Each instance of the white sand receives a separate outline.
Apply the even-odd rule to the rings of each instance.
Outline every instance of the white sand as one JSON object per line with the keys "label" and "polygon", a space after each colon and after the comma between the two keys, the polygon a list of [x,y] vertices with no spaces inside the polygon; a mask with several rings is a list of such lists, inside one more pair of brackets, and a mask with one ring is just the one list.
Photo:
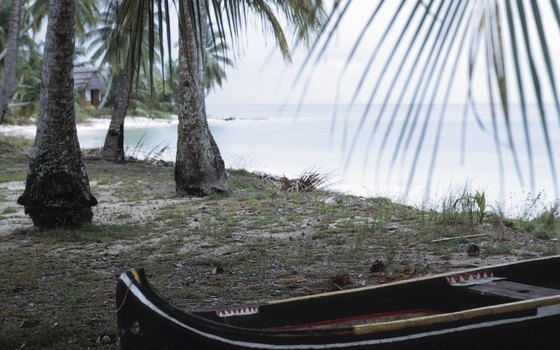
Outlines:
{"label": "white sand", "polygon": [[[126,128],[141,128],[165,126],[171,124],[177,124],[178,120],[176,114],[167,119],[159,119],[135,116],[130,116],[126,118],[125,123]],[[0,134],[16,136],[22,136],[28,138],[34,138],[36,131],[36,125],[0,125]],[[110,117],[103,117],[101,118],[93,118],[81,123],[77,124],[78,133],[83,132],[103,130],[107,130],[110,123]]]}

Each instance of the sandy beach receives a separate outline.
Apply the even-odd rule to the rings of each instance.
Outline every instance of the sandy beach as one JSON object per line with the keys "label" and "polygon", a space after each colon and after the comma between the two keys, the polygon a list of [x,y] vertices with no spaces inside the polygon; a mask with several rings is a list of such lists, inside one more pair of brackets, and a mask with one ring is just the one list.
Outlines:
{"label": "sandy beach", "polygon": [[[137,116],[130,116],[126,118],[125,123],[126,128],[136,129],[141,128],[164,126],[172,124],[177,124],[178,120],[176,115],[172,115],[169,119],[160,119]],[[99,131],[108,129],[110,122],[110,116],[104,116],[97,118],[92,118],[85,121],[77,123],[77,129],[78,133]],[[35,124],[23,125],[6,125],[2,124],[0,127],[0,134],[15,136],[22,136],[28,138],[34,138],[36,130]]]}

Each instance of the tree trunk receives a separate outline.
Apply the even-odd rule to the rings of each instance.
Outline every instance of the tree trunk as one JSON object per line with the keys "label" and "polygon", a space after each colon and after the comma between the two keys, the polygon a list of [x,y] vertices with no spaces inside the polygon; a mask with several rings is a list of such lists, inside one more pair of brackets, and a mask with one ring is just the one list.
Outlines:
{"label": "tree trunk", "polygon": [[[134,77],[135,67],[139,63],[132,58],[140,56],[141,44],[134,53],[130,52],[124,66],[117,76],[118,83],[118,87],[115,98],[115,105],[112,113],[110,125],[106,136],[102,153],[102,158],[107,161],[118,162],[124,161],[124,123],[131,96],[132,88]],[[150,1],[144,1],[143,4],[142,20],[141,27],[144,28],[150,9]]]}
{"label": "tree trunk", "polygon": [[102,157],[104,160],[116,162],[120,162],[124,160],[124,122],[130,99],[130,95],[132,87],[132,80],[133,68],[127,61],[127,66],[117,75],[118,85],[115,98],[115,105],[112,113],[110,125],[106,136],[103,148]]}
{"label": "tree trunk", "polygon": [[[227,181],[224,164],[217,145],[209,129],[206,117],[202,49],[198,49],[197,38],[195,32],[191,15],[186,13],[182,16],[184,20],[184,28],[180,28],[179,69],[179,118],[177,151],[175,171],[176,193],[181,196],[186,195],[202,196],[217,192],[223,192],[227,190]],[[201,11],[197,13],[202,20],[202,28],[206,25],[206,10],[204,2],[200,2]],[[202,44],[206,31],[202,30]]]}
{"label": "tree trunk", "polygon": [[41,228],[52,228],[57,227],[74,228],[91,221],[93,215],[90,208],[98,203],[90,191],[89,182],[79,146],[75,123],[73,84],[73,56],[74,50],[75,0],[50,0],[48,18],[48,22],[43,61],[40,107],[35,144],[30,157],[30,169],[27,176],[26,187],[23,194],[18,200],[19,204],[24,205],[26,213],[30,215],[35,225]]}
{"label": "tree trunk", "polygon": [[4,69],[2,85],[0,89],[0,123],[2,122],[8,110],[9,103],[13,94],[13,91],[16,81],[17,57],[18,53],[19,35],[21,12],[21,4],[22,0],[12,0],[9,22],[9,28],[6,58],[4,65]]}

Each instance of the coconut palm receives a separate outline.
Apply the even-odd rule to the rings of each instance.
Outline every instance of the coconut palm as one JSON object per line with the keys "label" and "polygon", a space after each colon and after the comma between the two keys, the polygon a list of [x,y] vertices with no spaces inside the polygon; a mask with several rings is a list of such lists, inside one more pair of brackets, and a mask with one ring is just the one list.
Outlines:
{"label": "coconut palm", "polygon": [[14,89],[10,110],[12,111],[12,116],[25,117],[35,116],[39,107],[41,84],[41,71],[43,51],[43,45],[34,43],[32,38],[26,36],[22,36],[21,41],[18,58],[19,62],[18,73],[18,82]]}
{"label": "coconut palm", "polygon": [[[247,18],[252,15],[256,15],[267,29],[272,33],[284,57],[290,60],[290,51],[285,31],[277,17],[281,13],[286,19],[295,37],[301,38],[301,42],[306,42],[320,27],[323,11],[323,0],[306,0],[294,1],[250,0],[225,2],[217,0],[176,0],[175,4],[179,15],[179,127],[175,173],[176,191],[177,195],[206,195],[227,190],[227,184],[224,164],[217,146],[210,132],[206,118],[204,86],[204,47],[209,27],[215,26],[224,38],[228,33],[231,41],[235,43],[242,30],[247,24]],[[153,18],[147,22],[151,27],[157,18],[161,24],[164,17],[169,16],[169,2],[154,2],[151,6]],[[125,0],[122,4],[125,9],[131,6],[134,0]],[[131,12],[127,14],[140,20],[137,13]],[[150,37],[155,36],[154,29],[149,28]],[[120,24],[121,31],[126,28],[124,20]],[[123,18],[126,18],[127,12],[122,10]],[[169,21],[166,30],[169,38]],[[163,43],[163,36],[160,30],[160,39]],[[151,50],[155,51],[155,47],[151,44]],[[226,34],[226,25],[229,30]]]}
{"label": "coconut palm", "polygon": [[[110,125],[105,140],[103,148],[102,156],[104,160],[113,161],[124,161],[124,122],[130,99],[132,92],[132,86],[141,54],[142,40],[146,37],[143,33],[150,9],[150,3],[147,1],[133,1],[129,10],[135,13],[141,13],[140,23],[128,22],[126,25],[128,29],[124,32],[125,34],[132,33],[132,37],[116,36],[114,41],[109,47],[105,59],[112,62],[112,68],[116,70],[115,75],[117,84],[117,88],[115,96],[115,104],[112,113]],[[133,50],[125,60],[124,50],[130,47]],[[123,9],[118,10],[117,6],[126,6],[123,2],[122,4],[115,6],[114,15]],[[141,42],[137,46],[135,40],[139,40]],[[130,21],[130,16],[126,18]],[[138,35],[138,39],[133,36]]]}
{"label": "coconut palm", "polygon": [[[83,38],[86,33],[87,33],[88,29],[95,25],[99,19],[99,10],[97,6],[97,0],[77,0],[76,5],[75,34],[77,38]],[[47,16],[49,9],[49,1],[30,1],[27,11],[31,14],[31,21],[26,28],[23,29],[26,31],[31,29],[36,33],[41,27],[42,23]]]}
{"label": "coconut palm", "polygon": [[[227,183],[224,163],[218,148],[210,131],[206,120],[203,53],[199,48],[198,39],[202,43],[207,32],[208,25],[206,15],[207,8],[205,4],[199,3],[191,16],[187,10],[188,5],[179,5],[179,21],[181,29],[179,39],[179,118],[177,151],[175,173],[176,191],[177,195],[194,195],[201,196],[216,192],[222,192],[227,190]],[[196,36],[196,28],[200,28],[200,37]]]}
{"label": "coconut palm", "polygon": [[73,82],[74,30],[76,7],[76,0],[50,0],[49,5],[47,30],[43,62],[40,107],[35,144],[30,156],[30,167],[27,177],[25,191],[18,199],[18,203],[25,207],[25,212],[30,215],[35,225],[42,228],[59,227],[78,227],[92,219],[91,207],[96,205],[97,201],[90,191],[89,182],[80,150],[75,123]]}
{"label": "coconut palm", "polygon": [[[206,33],[206,39],[204,55],[204,82],[206,93],[208,93],[216,88],[216,86],[221,87],[223,82],[227,76],[224,68],[227,66],[233,67],[233,60],[227,56],[228,47],[224,40],[222,34],[218,32]],[[209,26],[209,31],[211,30]]]}
{"label": "coconut palm", "polygon": [[271,6],[285,15],[289,22],[295,26],[302,37],[310,34],[304,29],[318,29],[310,24],[318,24],[322,2],[310,3],[306,1],[293,2],[287,1],[255,1],[228,3],[215,2],[210,9],[206,1],[193,0],[188,4],[180,3],[179,19],[180,31],[179,72],[180,83],[179,108],[179,129],[175,173],[176,191],[178,195],[203,195],[228,190],[224,164],[217,146],[209,130],[206,118],[204,95],[203,47],[208,30],[208,23],[212,18],[208,12],[213,10],[218,23],[218,28],[223,28],[223,23],[220,23],[220,11],[224,11],[230,19],[230,28],[234,28],[234,32],[246,23],[246,16],[253,13],[267,20],[272,29],[278,44],[285,57],[289,58],[290,54],[284,32],[277,19]]}
{"label": "coconut palm", "polygon": [[[9,19],[9,33],[8,44],[0,53],[0,60],[4,62],[3,79],[2,85],[0,85],[0,123],[8,110],[8,105],[14,92],[14,89],[17,82],[16,75],[18,67],[25,63],[25,60],[18,60],[18,51],[23,42],[27,45],[30,51],[33,50],[29,45],[36,45],[35,41],[28,36],[28,32],[37,33],[41,26],[42,21],[46,17],[49,4],[48,1],[37,1],[11,0],[10,2],[2,3],[0,10],[4,10],[6,5],[11,6],[11,11],[9,15],[4,17]],[[78,38],[82,38],[88,26],[92,26],[97,21],[98,11],[94,0],[82,0],[77,3],[77,9],[76,34]]]}
{"label": "coconut palm", "polygon": [[[165,98],[165,83],[154,79],[154,72],[158,73],[153,67],[149,73],[146,47],[150,45],[148,27],[144,22],[139,24],[145,30],[142,36],[143,44],[137,49],[145,51],[143,55],[139,52],[134,55],[142,60],[137,65],[144,69],[138,71],[133,67],[136,65],[125,59],[125,53],[128,49],[131,39],[112,35],[119,11],[118,4],[110,7],[104,15],[105,24],[86,34],[86,40],[90,40],[91,47],[96,48],[92,55],[92,60],[103,58],[103,63],[108,63],[111,68],[111,77],[108,81],[116,83],[114,107],[112,113],[111,122],[105,140],[102,155],[104,160],[120,162],[124,160],[124,124],[125,116],[131,101],[135,97],[147,96],[148,100],[142,101],[137,98],[134,101],[146,107],[155,103],[158,98]],[[224,66],[232,64],[231,60],[222,54],[228,50],[217,34],[214,38],[210,35],[205,48],[205,83],[207,91],[216,85],[220,85],[225,78]],[[145,88],[144,84],[146,80],[134,75],[143,73],[148,79],[164,88],[163,91],[156,91],[159,86],[154,86]],[[133,6],[139,6],[142,2],[131,2],[130,4],[133,14],[137,11]],[[147,18],[149,2],[142,3],[145,8],[143,17]],[[161,61],[160,49],[155,51],[156,61]],[[111,44],[111,40],[118,40],[125,45]],[[128,17],[128,26],[139,25],[136,23],[132,23]],[[135,32],[129,29],[123,33],[130,34]],[[137,79],[136,88],[132,87],[134,79]],[[161,47],[156,36],[156,46]],[[159,75],[163,74],[159,70]]]}
{"label": "coconut palm", "polygon": [[0,89],[0,123],[2,122],[8,109],[8,105],[12,96],[14,87],[16,83],[16,68],[18,51],[19,33],[20,25],[22,0],[11,0],[11,8],[9,16],[8,42],[6,50],[6,58],[4,64],[4,72]]}

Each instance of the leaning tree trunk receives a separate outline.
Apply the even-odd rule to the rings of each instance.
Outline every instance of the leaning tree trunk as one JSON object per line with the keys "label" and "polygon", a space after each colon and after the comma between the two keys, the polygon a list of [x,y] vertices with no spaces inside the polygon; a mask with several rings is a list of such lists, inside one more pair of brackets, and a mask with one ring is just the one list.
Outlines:
{"label": "leaning tree trunk", "polygon": [[[198,49],[197,40],[191,16],[187,13],[182,15],[184,26],[180,31],[179,66],[179,117],[177,151],[175,171],[176,193],[181,196],[186,195],[202,196],[217,192],[227,191],[227,181],[224,163],[213,137],[209,129],[206,117],[202,50]],[[202,23],[206,22],[204,5],[202,1],[200,10],[195,16],[201,15]],[[204,35],[207,31],[203,30],[200,34]]]}
{"label": "leaning tree trunk", "polygon": [[[118,74],[118,86],[115,99],[115,105],[112,113],[110,125],[106,136],[102,153],[102,157],[104,160],[116,162],[124,161],[124,123],[130,100],[136,65],[138,64],[137,59],[140,55],[141,46],[136,46],[136,52],[129,52],[125,65]],[[140,27],[144,28],[150,9],[150,0],[143,2],[143,9],[142,22]]]}
{"label": "leaning tree trunk", "polygon": [[133,67],[129,64],[117,75],[118,83],[118,87],[116,93],[114,110],[113,108],[110,125],[105,140],[102,153],[102,158],[108,161],[119,162],[124,160],[124,123],[126,114],[130,99],[130,95],[132,87],[132,83]]}
{"label": "leaning tree trunk", "polygon": [[35,225],[41,228],[52,228],[57,227],[74,228],[92,220],[91,207],[98,203],[91,193],[85,167],[83,162],[76,131],[73,88],[73,65],[75,18],[76,5],[74,0],[50,0],[49,7],[47,32],[43,60],[40,107],[35,144],[30,156],[30,169],[27,176],[26,187],[23,194],[18,200],[19,204],[24,205],[26,213],[30,215]]}
{"label": "leaning tree trunk", "polygon": [[4,70],[2,82],[0,89],[0,123],[2,122],[8,110],[9,103],[13,94],[13,90],[16,82],[16,74],[19,36],[21,12],[21,4],[22,0],[12,0],[9,22],[9,28],[6,58],[4,64]]}

